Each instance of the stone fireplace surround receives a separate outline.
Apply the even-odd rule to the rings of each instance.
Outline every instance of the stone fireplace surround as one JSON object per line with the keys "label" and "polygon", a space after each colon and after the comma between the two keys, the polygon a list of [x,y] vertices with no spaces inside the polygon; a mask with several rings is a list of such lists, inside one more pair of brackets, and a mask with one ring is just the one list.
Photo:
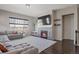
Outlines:
{"label": "stone fireplace surround", "polygon": [[41,37],[41,31],[47,31],[48,32],[47,39],[55,40],[54,39],[52,30],[52,26],[50,25],[46,25],[38,27],[38,30],[36,30],[37,34],[36,35],[40,37]]}

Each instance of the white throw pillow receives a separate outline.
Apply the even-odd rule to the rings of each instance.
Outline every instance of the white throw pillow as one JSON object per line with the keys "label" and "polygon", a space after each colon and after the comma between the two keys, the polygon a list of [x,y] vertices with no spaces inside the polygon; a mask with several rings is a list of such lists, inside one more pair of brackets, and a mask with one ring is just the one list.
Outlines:
{"label": "white throw pillow", "polygon": [[7,35],[0,35],[0,42],[5,42],[10,41]]}

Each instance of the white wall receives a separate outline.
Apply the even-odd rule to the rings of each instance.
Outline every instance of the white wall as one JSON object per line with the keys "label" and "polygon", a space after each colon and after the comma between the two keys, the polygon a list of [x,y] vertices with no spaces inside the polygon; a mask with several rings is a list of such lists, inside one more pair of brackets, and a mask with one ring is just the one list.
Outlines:
{"label": "white wall", "polygon": [[78,18],[77,15],[78,17],[77,10],[77,6],[76,5],[66,8],[58,10],[55,11],[55,17],[54,15],[55,18],[53,19],[60,19],[61,21],[60,22],[61,26],[54,27],[55,33],[55,39],[60,40],[62,40],[62,19],[63,21],[62,17],[63,15],[72,14],[73,12],[74,16],[74,41],[75,39],[75,30],[77,30],[77,22]]}
{"label": "white wall", "polygon": [[[25,15],[23,15],[19,14],[6,11],[2,10],[0,10],[0,30],[4,30],[4,27],[6,29],[7,27],[7,30],[11,30],[13,29],[10,29],[9,22],[9,17],[16,17],[21,18],[28,19],[30,23],[29,22],[30,29],[29,30],[29,34],[32,33],[30,32],[34,30],[34,24],[36,20],[36,18],[34,17],[29,16]],[[28,32],[28,31],[27,30],[27,32]]]}

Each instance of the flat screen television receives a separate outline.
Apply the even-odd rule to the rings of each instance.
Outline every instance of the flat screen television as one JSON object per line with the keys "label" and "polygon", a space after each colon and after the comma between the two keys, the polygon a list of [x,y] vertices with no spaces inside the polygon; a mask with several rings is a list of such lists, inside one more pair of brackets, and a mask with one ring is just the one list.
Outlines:
{"label": "flat screen television", "polygon": [[38,17],[38,20],[42,20],[43,25],[51,25],[51,16],[50,15],[46,15],[44,16]]}

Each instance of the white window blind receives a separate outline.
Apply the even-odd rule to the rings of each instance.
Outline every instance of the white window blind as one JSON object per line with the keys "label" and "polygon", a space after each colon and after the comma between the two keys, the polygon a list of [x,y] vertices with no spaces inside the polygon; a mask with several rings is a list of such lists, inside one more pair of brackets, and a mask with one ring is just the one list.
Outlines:
{"label": "white window blind", "polygon": [[27,29],[29,25],[29,21],[27,19],[17,18],[13,17],[9,17],[9,23],[11,28],[18,30],[22,30]]}

